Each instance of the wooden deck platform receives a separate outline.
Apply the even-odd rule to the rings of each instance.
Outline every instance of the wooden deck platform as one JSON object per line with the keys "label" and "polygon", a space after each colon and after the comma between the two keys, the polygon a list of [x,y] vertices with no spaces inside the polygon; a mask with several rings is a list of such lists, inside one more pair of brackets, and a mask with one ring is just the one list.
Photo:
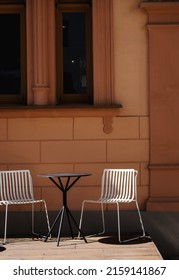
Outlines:
{"label": "wooden deck platform", "polygon": [[97,237],[93,237],[87,238],[88,243],[86,243],[82,240],[65,238],[60,241],[59,247],[57,247],[56,239],[53,238],[45,243],[41,240],[33,240],[30,238],[14,238],[8,239],[8,244],[3,246],[5,250],[0,250],[0,260],[81,260],[79,259],[88,260],[162,260],[162,257],[159,252],[154,243],[148,238],[127,243],[119,244],[116,237]]}

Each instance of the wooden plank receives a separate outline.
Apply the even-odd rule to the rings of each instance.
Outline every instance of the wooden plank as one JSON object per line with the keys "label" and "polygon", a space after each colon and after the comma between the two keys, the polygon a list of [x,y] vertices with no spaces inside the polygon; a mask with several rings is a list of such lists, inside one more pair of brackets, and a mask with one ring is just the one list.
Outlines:
{"label": "wooden plank", "polygon": [[101,242],[99,236],[94,238],[88,238],[88,243],[86,243],[82,240],[70,239],[62,240],[59,247],[57,247],[56,238],[46,242],[39,240],[33,240],[29,238],[13,239],[9,239],[9,243],[5,246],[6,250],[1,252],[0,253],[0,259],[3,260],[18,260],[16,259],[25,260],[48,260],[52,259],[71,260],[77,260],[81,259],[85,260],[110,260],[114,259],[119,260],[162,260],[162,257],[159,252],[155,245],[152,241],[135,244],[108,244]]}

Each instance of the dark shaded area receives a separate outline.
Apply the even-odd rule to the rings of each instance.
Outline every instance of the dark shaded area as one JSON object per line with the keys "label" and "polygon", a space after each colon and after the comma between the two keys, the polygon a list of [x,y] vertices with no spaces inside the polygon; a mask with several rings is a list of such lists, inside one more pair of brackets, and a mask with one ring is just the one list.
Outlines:
{"label": "dark shaded area", "polygon": [[5,247],[1,246],[0,247],[0,252],[7,250],[6,249]]}
{"label": "dark shaded area", "polygon": [[[179,260],[179,212],[148,212],[142,211],[142,215],[147,237],[143,239],[140,239],[123,243],[126,244],[138,244],[146,242],[150,242],[150,236],[162,256],[164,260]],[[8,227],[7,238],[14,237],[32,237],[31,230],[31,213],[23,212],[10,212],[8,219]],[[121,211],[121,219],[122,239],[127,236],[127,232],[130,236],[137,233],[141,233],[136,211]],[[116,211],[109,211],[105,213],[106,221],[106,235],[101,235],[99,242],[104,242],[121,246],[124,246],[118,242],[117,230]],[[86,236],[92,234],[100,232],[102,230],[101,217],[101,213],[97,211],[85,211],[84,224],[82,230]],[[36,218],[36,231],[42,233],[43,236],[47,231],[44,220],[43,213],[37,212],[35,216]],[[69,227],[65,219],[63,227],[62,236],[68,237],[70,233]],[[3,238],[3,229],[4,213],[0,213],[0,221],[2,225],[0,229],[0,237]],[[49,213],[50,222],[53,222],[58,212],[54,211]],[[79,222],[80,215],[80,211],[73,211],[75,219]],[[57,237],[58,227],[56,227],[52,236]],[[75,238],[78,234],[75,228],[73,228]]]}
{"label": "dark shaded area", "polygon": [[12,14],[0,14],[0,37],[1,41],[0,48],[0,94],[19,94],[21,86],[20,73],[21,69],[20,68],[20,14]]}
{"label": "dark shaded area", "polygon": [[80,93],[86,93],[86,17],[85,13],[81,12],[70,13],[64,12],[62,13],[63,19],[63,70],[64,84],[63,86],[65,94]]}
{"label": "dark shaded area", "polygon": [[[121,240],[125,242],[119,243],[118,236],[105,236],[98,240],[98,242],[108,244],[121,245],[119,246],[125,245],[147,243],[152,241],[150,236],[146,235],[148,236],[142,237],[138,236],[138,234],[134,234],[128,233],[130,234],[122,234],[121,236]],[[134,238],[136,239],[130,240],[127,239],[131,239]],[[124,241],[127,240],[129,241]]]}

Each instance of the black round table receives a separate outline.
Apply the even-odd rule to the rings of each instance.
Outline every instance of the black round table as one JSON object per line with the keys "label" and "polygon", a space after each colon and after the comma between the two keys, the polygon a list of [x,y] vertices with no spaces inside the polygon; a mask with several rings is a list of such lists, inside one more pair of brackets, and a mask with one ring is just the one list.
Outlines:
{"label": "black round table", "polygon": [[[59,246],[60,238],[61,234],[61,230],[63,222],[64,215],[66,214],[71,234],[71,237],[74,238],[74,237],[71,224],[71,219],[80,233],[86,243],[87,243],[87,241],[83,233],[79,227],[74,217],[68,207],[67,202],[67,193],[75,184],[80,178],[85,176],[89,176],[92,174],[86,173],[81,173],[76,172],[72,173],[54,173],[40,174],[37,176],[49,178],[62,192],[63,196],[63,202],[62,206],[49,231],[45,239],[46,242],[56,224],[59,218],[60,220],[58,233],[57,240],[57,246]],[[64,183],[62,182],[62,178],[66,178],[66,182]]]}

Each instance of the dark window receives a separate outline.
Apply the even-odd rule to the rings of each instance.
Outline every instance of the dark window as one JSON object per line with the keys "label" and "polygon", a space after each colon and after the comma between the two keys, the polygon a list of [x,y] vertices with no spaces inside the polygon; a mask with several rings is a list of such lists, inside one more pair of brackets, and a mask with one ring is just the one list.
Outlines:
{"label": "dark window", "polygon": [[20,14],[0,14],[0,35],[1,39],[0,50],[0,94],[19,94],[21,86],[20,67]]}
{"label": "dark window", "polygon": [[86,47],[85,32],[86,22],[84,13],[62,13],[63,35],[63,84],[64,94],[77,93],[81,93],[86,94],[87,85],[86,84]]}
{"label": "dark window", "polygon": [[91,6],[88,4],[58,4],[57,7],[57,81],[58,103],[92,103],[92,62],[91,17]]}
{"label": "dark window", "polygon": [[0,47],[0,99],[1,103],[20,103],[24,101],[25,83],[26,83],[25,58],[24,46],[25,42],[24,33],[25,29],[25,22],[24,9],[21,5],[10,7],[10,5],[4,6],[0,6],[0,36],[1,40]]}

